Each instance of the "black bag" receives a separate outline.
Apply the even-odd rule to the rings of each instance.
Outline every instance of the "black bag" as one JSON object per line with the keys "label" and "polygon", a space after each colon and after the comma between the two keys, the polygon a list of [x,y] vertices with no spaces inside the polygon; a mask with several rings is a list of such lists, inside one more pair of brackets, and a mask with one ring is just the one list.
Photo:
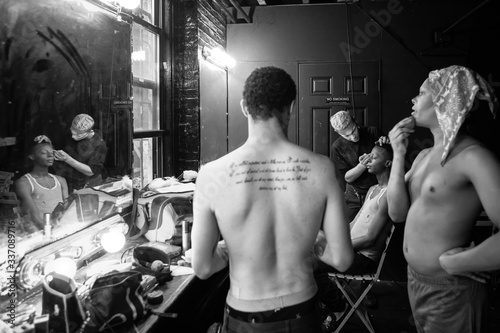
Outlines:
{"label": "black bag", "polygon": [[88,293],[84,298],[84,305],[90,313],[91,318],[85,329],[85,332],[114,332],[113,328],[118,325],[129,323],[142,318],[147,314],[146,304],[142,294],[142,288],[141,284],[142,278],[142,274],[138,272],[130,271],[126,272],[112,272],[104,275],[96,279]]}
{"label": "black bag", "polygon": [[84,324],[86,317],[81,301],[77,294],[77,289],[75,281],[67,276],[52,272],[45,276],[43,280],[42,303],[42,314],[49,314],[49,332],[68,333],[78,332]]}
{"label": "black bag", "polygon": [[138,191],[134,189],[134,196],[132,212],[132,220],[128,237],[134,239],[144,235],[150,241],[166,242],[172,240],[176,232],[176,227],[183,219],[192,215],[192,210],[193,192],[178,194],[157,194],[146,197],[140,197]]}

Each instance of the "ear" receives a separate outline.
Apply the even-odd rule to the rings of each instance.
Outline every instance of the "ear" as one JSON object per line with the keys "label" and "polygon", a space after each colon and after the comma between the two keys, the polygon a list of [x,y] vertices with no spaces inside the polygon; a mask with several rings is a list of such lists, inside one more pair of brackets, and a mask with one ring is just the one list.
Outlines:
{"label": "ear", "polygon": [[244,114],[244,116],[248,118],[249,115],[246,104],[244,100],[245,99],[241,99],[240,104],[241,109],[243,114]]}
{"label": "ear", "polygon": [[391,166],[392,165],[392,161],[390,160],[386,160],[385,164],[385,168],[386,166],[387,168]]}
{"label": "ear", "polygon": [[27,158],[33,161],[34,161],[34,155],[32,154],[30,154],[26,157],[29,157]]}

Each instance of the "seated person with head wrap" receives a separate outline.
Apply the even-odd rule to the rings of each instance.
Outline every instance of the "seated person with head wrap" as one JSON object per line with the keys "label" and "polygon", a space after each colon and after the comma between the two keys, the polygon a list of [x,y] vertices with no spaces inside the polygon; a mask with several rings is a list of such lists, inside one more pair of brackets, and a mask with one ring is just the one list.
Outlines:
{"label": "seated person with head wrap", "polygon": [[96,186],[102,184],[105,178],[106,171],[104,167],[107,151],[107,146],[99,132],[93,130],[94,125],[94,121],[92,117],[86,114],[79,114],[74,119],[71,126],[72,139],[64,150],[55,150],[54,154],[56,161],[64,162],[56,165],[57,172],[68,180],[68,184],[70,192],[89,186]]}
{"label": "seated person with head wrap", "polygon": [[68,189],[66,181],[63,177],[53,175],[48,172],[49,167],[53,165],[54,161],[54,150],[50,140],[45,136],[36,136],[34,145],[31,148],[28,156],[29,160],[33,162],[32,170],[21,177],[15,183],[15,190],[16,194],[20,200],[23,210],[29,215],[31,219],[39,228],[43,229],[43,214],[52,212],[59,202],[63,202],[68,195]]}
{"label": "seated person with head wrap", "polygon": [[[495,226],[500,227],[500,162],[490,150],[467,132],[468,113],[489,110],[495,117],[498,106],[498,101],[491,86],[477,73],[463,66],[451,66],[443,69],[432,71],[421,86],[419,94],[414,98],[411,116],[403,119],[390,131],[389,136],[394,155],[387,193],[389,215],[394,222],[405,221],[403,253],[408,264],[408,293],[417,332],[448,332],[461,333],[482,332],[488,325],[488,308],[486,276],[484,272],[500,269],[500,233],[495,234],[475,246],[471,244],[477,219],[483,210]],[[409,137],[414,131],[415,126],[428,128],[434,137],[434,145],[421,151],[406,174],[404,166]],[[482,102],[486,108],[480,108]]]}

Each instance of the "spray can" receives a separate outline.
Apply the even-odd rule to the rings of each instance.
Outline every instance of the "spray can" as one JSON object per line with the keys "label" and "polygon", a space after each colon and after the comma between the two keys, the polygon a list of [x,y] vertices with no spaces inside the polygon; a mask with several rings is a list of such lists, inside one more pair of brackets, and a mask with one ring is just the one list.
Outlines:
{"label": "spray can", "polygon": [[183,220],[182,223],[182,251],[184,255],[185,253],[185,252],[191,248],[191,222],[188,220]]}
{"label": "spray can", "polygon": [[44,235],[46,239],[50,239],[52,237],[51,232],[51,227],[52,229],[51,222],[51,214],[49,213],[44,213],[43,217],[44,223]]}

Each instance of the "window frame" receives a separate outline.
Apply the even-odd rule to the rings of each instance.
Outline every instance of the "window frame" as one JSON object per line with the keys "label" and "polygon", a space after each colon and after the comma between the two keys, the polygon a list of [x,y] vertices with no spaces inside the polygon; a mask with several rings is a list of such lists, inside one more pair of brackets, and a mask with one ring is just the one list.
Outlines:
{"label": "window frame", "polygon": [[153,0],[154,10],[153,25],[135,14],[131,16],[132,23],[140,25],[144,29],[158,36],[158,63],[156,68],[158,75],[158,82],[157,86],[153,81],[137,77],[131,73],[132,79],[132,84],[131,91],[135,87],[151,89],[157,88],[156,94],[158,94],[157,105],[159,121],[159,129],[151,130],[136,130],[133,127],[132,142],[136,139],[153,139],[152,151],[153,165],[153,178],[163,177],[172,168],[168,166],[169,154],[172,150],[168,147],[171,141],[168,123],[169,118],[168,113],[171,109],[171,97],[168,92],[170,91],[171,81],[166,75],[166,65],[170,63],[171,57],[167,51],[171,49],[171,40],[166,32],[164,28],[170,30],[167,24],[171,24],[169,17],[170,5],[169,1]]}

